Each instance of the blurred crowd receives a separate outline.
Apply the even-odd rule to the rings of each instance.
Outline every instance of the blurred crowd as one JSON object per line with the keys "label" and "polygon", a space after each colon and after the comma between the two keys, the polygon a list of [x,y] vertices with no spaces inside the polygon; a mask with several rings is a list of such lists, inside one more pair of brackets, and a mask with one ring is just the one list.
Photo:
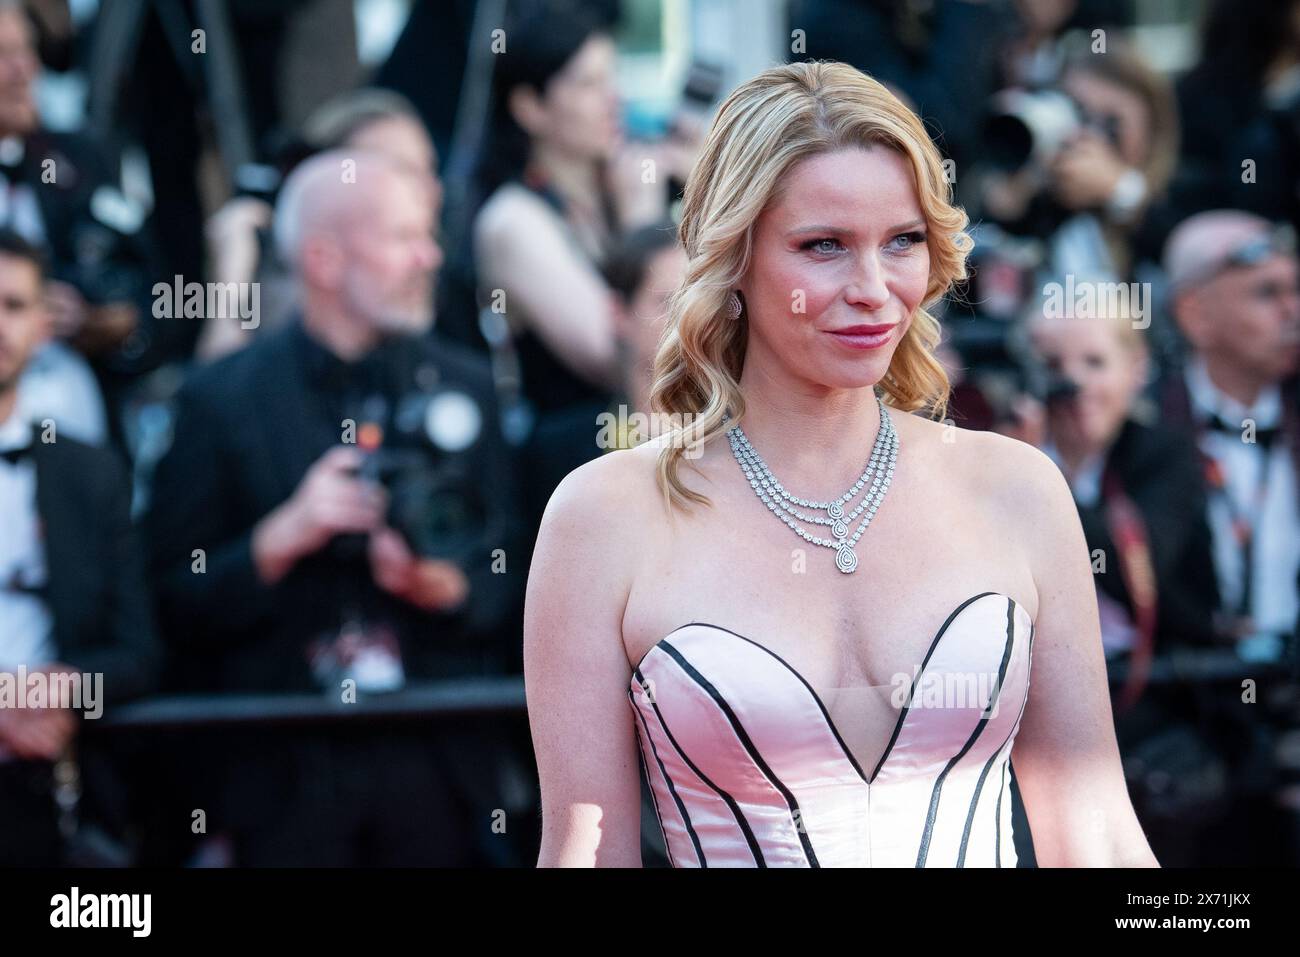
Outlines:
{"label": "blurred crowd", "polygon": [[[619,101],[619,0],[417,1],[385,61],[360,63],[351,2],[230,2],[204,21],[196,3],[0,2],[0,671],[103,674],[106,702],[239,694],[254,717],[292,693],[348,704],[438,680],[520,675],[523,595],[532,543],[549,494],[573,467],[646,438],[652,365],[668,298],[685,273],[673,217],[727,64],[693,63],[663,128],[629,135]],[[1160,72],[1140,52],[1131,4],[1117,0],[791,0],[783,6],[791,59],[843,59],[883,81],[926,119],[973,225],[972,277],[941,309],[956,425],[1003,432],[1044,449],[1070,481],[1090,550],[1121,753],[1138,815],[1162,865],[1300,863],[1300,696],[1295,663],[1300,577],[1300,2],[1201,4],[1199,56],[1189,70]],[[0,709],[0,863],[529,865],[536,857],[538,795],[523,711],[492,718],[146,727],[93,730],[66,709]],[[37,81],[79,77],[92,92],[74,122],[46,123]],[[665,863],[647,801],[645,862]]]}

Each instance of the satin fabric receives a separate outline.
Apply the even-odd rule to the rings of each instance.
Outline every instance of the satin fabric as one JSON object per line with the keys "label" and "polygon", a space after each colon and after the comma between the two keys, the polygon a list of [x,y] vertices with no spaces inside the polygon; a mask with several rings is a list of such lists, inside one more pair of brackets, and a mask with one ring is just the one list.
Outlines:
{"label": "satin fabric", "polygon": [[1027,611],[1007,595],[989,591],[968,598],[949,614],[914,673],[878,690],[891,696],[897,712],[889,744],[872,764],[853,754],[818,693],[790,664],[759,642],[713,623],[691,621],[654,645],[634,670],[629,691],[640,747],[670,862],[674,867],[1014,867],[1017,861],[1012,837],[1009,758],[1028,694],[1034,624]]}

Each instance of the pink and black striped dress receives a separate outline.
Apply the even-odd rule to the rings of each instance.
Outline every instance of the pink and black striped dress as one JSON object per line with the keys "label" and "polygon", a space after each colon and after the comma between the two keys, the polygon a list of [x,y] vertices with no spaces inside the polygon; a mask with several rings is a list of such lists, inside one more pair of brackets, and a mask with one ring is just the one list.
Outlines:
{"label": "pink and black striped dress", "polygon": [[641,751],[670,862],[679,867],[1015,867],[1016,857],[1012,838],[1009,759],[1028,694],[1034,623],[1025,609],[1010,597],[990,590],[967,599],[949,614],[914,674],[891,690],[897,711],[888,745],[874,764],[853,753],[820,696],[798,671],[762,644],[719,625],[697,621],[681,626],[655,644],[634,669],[629,693]]}

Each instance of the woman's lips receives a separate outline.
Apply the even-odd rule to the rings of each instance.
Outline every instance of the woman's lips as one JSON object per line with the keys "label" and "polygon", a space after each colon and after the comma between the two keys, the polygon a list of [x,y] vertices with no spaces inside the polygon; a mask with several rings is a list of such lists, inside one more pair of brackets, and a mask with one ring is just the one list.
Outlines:
{"label": "woman's lips", "polygon": [[892,336],[896,326],[891,326],[881,332],[876,333],[854,332],[842,332],[828,331],[829,334],[843,344],[854,349],[872,349],[881,347],[889,341]]}

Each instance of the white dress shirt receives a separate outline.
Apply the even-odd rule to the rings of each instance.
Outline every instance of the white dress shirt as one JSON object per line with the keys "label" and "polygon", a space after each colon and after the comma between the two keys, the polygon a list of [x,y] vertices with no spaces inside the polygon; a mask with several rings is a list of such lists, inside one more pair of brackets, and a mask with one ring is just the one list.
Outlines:
{"label": "white dress shirt", "polygon": [[1106,453],[1096,453],[1086,458],[1075,471],[1073,475],[1066,469],[1062,454],[1056,445],[1048,438],[1041,450],[1054,461],[1066,477],[1076,502],[1083,507],[1095,507],[1101,496],[1101,483],[1106,460]]}
{"label": "white dress shirt", "polygon": [[102,394],[90,364],[77,352],[60,340],[49,340],[33,354],[21,376],[19,390],[26,421],[40,423],[48,419],[55,423],[55,436],[68,436],[90,445],[105,446],[108,440],[108,421]]}
{"label": "white dress shirt", "polygon": [[[1295,627],[1300,605],[1296,576],[1300,570],[1300,508],[1295,470],[1285,435],[1268,449],[1221,431],[1206,429],[1201,437],[1201,449],[1217,461],[1223,473],[1227,493],[1237,514],[1250,518],[1262,469],[1267,469],[1267,491],[1254,521],[1253,574],[1250,602],[1257,633],[1290,633]],[[1194,415],[1199,422],[1214,413],[1235,426],[1250,418],[1259,430],[1282,424],[1282,396],[1277,384],[1264,389],[1250,408],[1222,393],[1211,381],[1202,358],[1194,357],[1188,361],[1185,376]],[[1232,510],[1222,496],[1211,491],[1208,512],[1216,571],[1224,606],[1229,609],[1237,606],[1243,587],[1242,555],[1232,528]]]}
{"label": "white dress shirt", "polygon": [[[13,463],[0,457],[0,575],[0,670],[12,673],[20,664],[32,668],[54,661],[56,654],[52,636],[52,617],[44,599],[11,587],[15,580],[24,587],[42,586],[46,580],[45,554],[36,506],[36,484],[35,463],[28,457]],[[0,425],[0,450],[28,447],[31,441],[30,426],[19,401],[11,416]],[[0,761],[11,760],[12,754],[0,743]]]}
{"label": "white dress shirt", "polygon": [[[13,185],[5,176],[0,176],[0,223],[12,229],[31,243],[42,246],[46,240],[46,231],[37,196],[31,185],[24,183]],[[22,160],[25,152],[25,146],[20,136],[0,137],[0,158],[14,164]]]}

